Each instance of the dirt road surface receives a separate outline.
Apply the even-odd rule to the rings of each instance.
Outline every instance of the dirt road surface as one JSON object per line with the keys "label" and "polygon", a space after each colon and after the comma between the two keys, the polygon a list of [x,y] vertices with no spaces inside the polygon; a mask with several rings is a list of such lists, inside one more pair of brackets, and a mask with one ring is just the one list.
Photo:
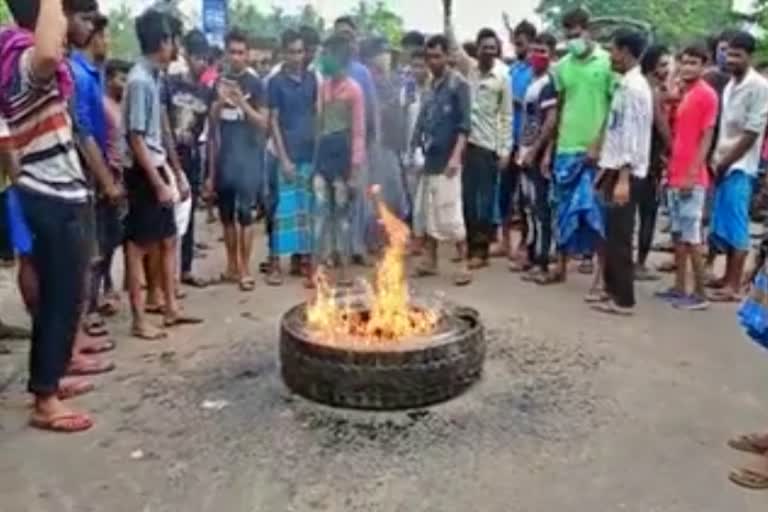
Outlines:
{"label": "dirt road surface", "polygon": [[[447,278],[432,279],[418,285],[478,308],[488,329],[489,351],[484,379],[465,395],[444,405],[400,413],[377,414],[332,410],[295,397],[280,382],[277,361],[277,328],[281,313],[307,295],[296,281],[277,289],[262,284],[247,294],[225,285],[190,293],[186,310],[207,317],[204,326],[180,329],[163,343],[129,339],[126,308],[112,325],[120,346],[114,354],[119,369],[98,381],[99,391],[76,402],[93,413],[98,423],[91,432],[74,436],[49,435],[26,428],[28,398],[23,392],[26,343],[9,344],[13,354],[0,357],[0,511],[5,512],[467,512],[766,512],[768,493],[751,493],[735,488],[726,479],[728,468],[745,460],[723,445],[732,433],[768,427],[768,356],[746,340],[736,323],[735,306],[717,307],[706,313],[680,313],[652,299],[657,284],[639,285],[639,314],[630,320],[607,318],[591,311],[580,301],[589,280],[577,275],[564,287],[544,289],[521,282],[498,261],[465,290],[452,289]],[[7,272],[3,271],[1,309],[4,320],[25,321]],[[204,274],[215,275],[222,269],[219,249],[197,263]],[[215,245],[216,231],[208,226],[206,239]]]}

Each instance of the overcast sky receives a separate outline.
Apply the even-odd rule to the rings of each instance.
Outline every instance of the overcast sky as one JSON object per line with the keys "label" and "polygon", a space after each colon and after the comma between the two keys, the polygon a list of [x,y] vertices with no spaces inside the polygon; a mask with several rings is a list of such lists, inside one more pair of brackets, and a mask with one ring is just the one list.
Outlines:
{"label": "overcast sky", "polygon": [[[455,19],[458,31],[462,37],[469,37],[482,27],[489,26],[501,30],[501,11],[507,8],[513,20],[520,20],[524,18],[535,19],[534,10],[538,0],[454,0]],[[386,0],[386,3],[403,17],[407,28],[415,28],[425,31],[437,31],[442,28],[441,0]],[[331,19],[348,12],[357,4],[359,0],[310,0],[326,18]],[[303,6],[307,0],[252,0],[255,4],[264,6],[279,5],[287,10]],[[126,0],[100,0],[100,3],[106,11],[119,5]],[[183,5],[200,12],[202,4],[202,0],[183,0]],[[152,0],[130,0],[129,3],[139,9],[144,5],[150,4]]]}

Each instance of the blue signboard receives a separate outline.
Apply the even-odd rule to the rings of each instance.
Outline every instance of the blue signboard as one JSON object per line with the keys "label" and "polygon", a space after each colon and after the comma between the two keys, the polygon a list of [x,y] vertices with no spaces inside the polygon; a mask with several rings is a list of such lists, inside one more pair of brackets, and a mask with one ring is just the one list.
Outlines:
{"label": "blue signboard", "polygon": [[203,29],[208,37],[211,44],[223,46],[228,24],[228,17],[227,8],[228,0],[202,0],[203,7],[202,9]]}

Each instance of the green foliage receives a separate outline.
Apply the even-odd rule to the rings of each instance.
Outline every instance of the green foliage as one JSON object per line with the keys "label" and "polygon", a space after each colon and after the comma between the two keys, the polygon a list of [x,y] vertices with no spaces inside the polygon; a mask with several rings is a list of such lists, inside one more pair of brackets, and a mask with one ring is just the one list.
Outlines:
{"label": "green foliage", "polygon": [[[252,0],[235,0],[230,6],[230,23],[242,28],[259,37],[277,38],[286,28],[296,28],[301,25],[308,25],[317,28],[322,34],[326,28],[325,22],[311,4],[306,4],[298,13],[288,14],[281,8],[276,6],[269,12],[265,10],[256,2]],[[363,33],[384,35],[393,43],[398,43],[403,32],[403,20],[398,14],[388,7],[387,3],[383,1],[372,2],[361,0],[350,14],[354,19]]]}
{"label": "green foliage", "polygon": [[126,3],[112,10],[108,14],[111,52],[113,57],[129,60],[133,60],[140,55],[137,39],[135,33],[134,16]]}
{"label": "green foliage", "polygon": [[[230,5],[229,20],[231,25],[240,27],[257,37],[278,39],[281,33],[288,28],[297,28],[303,25],[315,27],[322,34],[326,28],[326,22],[309,2],[298,12],[287,13],[280,7],[274,6],[269,10],[265,9],[259,0],[231,0]],[[403,32],[403,19],[383,1],[372,2],[361,1],[350,14],[356,21],[362,32],[386,36],[393,44],[398,44]],[[133,15],[128,2],[124,2],[117,8],[109,11],[110,27],[110,36],[113,55],[120,58],[133,59],[139,54],[138,45],[134,30]],[[169,8],[173,8],[175,2],[171,1]],[[0,0],[0,6],[5,7],[5,3]]]}
{"label": "green foliage", "polygon": [[731,0],[636,0],[629,2],[622,0],[540,0],[537,12],[551,25],[558,26],[561,15],[574,7],[585,6],[593,16],[613,16],[645,21],[653,26],[657,38],[669,44],[680,44],[692,39],[701,38],[721,31],[732,22],[731,11]]}
{"label": "green foliage", "polygon": [[402,18],[395,12],[389,9],[386,3],[381,0],[372,5],[365,0],[361,0],[351,15],[352,15],[362,33],[370,34],[374,34],[386,37],[392,45],[399,45],[404,29],[404,23]]}
{"label": "green foliage", "polygon": [[322,32],[325,26],[325,22],[311,4],[306,4],[297,14],[287,14],[281,7],[273,6],[271,12],[264,11],[256,2],[245,0],[236,0],[230,4],[229,19],[231,25],[239,27],[258,37],[272,38],[277,39],[283,31],[289,28],[297,28],[303,25],[312,26]]}
{"label": "green foliage", "polygon": [[9,10],[6,3],[4,2],[0,2],[0,25],[5,24],[6,24],[12,21],[11,18]]}

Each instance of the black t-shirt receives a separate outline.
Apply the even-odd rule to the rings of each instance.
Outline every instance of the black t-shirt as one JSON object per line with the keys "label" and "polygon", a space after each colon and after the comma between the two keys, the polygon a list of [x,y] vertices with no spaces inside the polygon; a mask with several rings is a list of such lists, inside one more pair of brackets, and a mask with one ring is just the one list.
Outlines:
{"label": "black t-shirt", "polygon": [[213,90],[185,75],[170,75],[166,82],[166,93],[168,114],[176,145],[193,148],[198,146],[200,137],[204,129],[210,105],[213,99]]}
{"label": "black t-shirt", "polygon": [[[218,154],[219,173],[218,178],[226,182],[233,181],[245,184],[253,182],[249,178],[258,179],[264,157],[265,137],[263,131],[252,124],[240,108],[226,105],[221,110],[219,116],[219,126],[220,144]],[[260,108],[265,104],[264,89],[261,79],[251,71],[246,71],[236,76],[230,75],[224,78],[238,84],[249,105],[254,108]]]}

